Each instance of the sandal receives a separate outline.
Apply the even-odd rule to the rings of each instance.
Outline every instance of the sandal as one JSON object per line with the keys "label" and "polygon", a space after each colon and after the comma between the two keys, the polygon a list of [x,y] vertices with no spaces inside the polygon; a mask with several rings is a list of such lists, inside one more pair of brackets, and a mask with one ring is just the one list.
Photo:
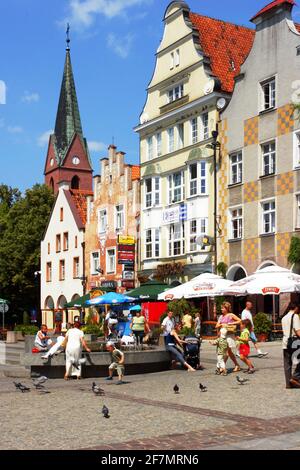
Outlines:
{"label": "sandal", "polygon": [[235,373],[241,371],[241,368],[238,366],[237,366],[233,369],[233,373]]}

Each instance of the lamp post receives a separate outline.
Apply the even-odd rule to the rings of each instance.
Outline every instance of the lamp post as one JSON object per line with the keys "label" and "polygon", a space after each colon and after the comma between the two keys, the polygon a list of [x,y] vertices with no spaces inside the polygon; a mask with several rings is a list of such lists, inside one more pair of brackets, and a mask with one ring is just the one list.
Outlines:
{"label": "lamp post", "polygon": [[218,128],[212,132],[212,139],[211,143],[206,146],[213,150],[213,162],[214,184],[214,268],[213,270],[216,275],[217,273],[217,234],[218,230],[217,225],[217,150],[219,150],[221,146],[217,139],[218,139]]}

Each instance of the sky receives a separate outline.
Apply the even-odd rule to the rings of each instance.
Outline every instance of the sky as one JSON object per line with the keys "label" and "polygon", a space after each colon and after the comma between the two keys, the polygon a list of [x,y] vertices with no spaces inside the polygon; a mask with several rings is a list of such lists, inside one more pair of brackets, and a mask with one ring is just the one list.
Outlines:
{"label": "sky", "polygon": [[[71,56],[84,134],[88,141],[95,174],[99,174],[99,159],[105,156],[107,147],[113,141],[119,150],[126,152],[127,163],[139,163],[138,137],[132,129],[137,124],[146,99],[146,89],[153,72],[156,52],[163,34],[163,15],[170,0],[0,0],[0,182],[24,190],[37,183],[43,183],[43,173],[49,134],[54,128],[65,57],[65,33],[68,20],[71,27]],[[192,11],[250,27],[249,19],[266,4],[268,0],[186,0]],[[294,7],[294,18],[300,22],[300,8]],[[7,90],[3,94],[3,84]]]}

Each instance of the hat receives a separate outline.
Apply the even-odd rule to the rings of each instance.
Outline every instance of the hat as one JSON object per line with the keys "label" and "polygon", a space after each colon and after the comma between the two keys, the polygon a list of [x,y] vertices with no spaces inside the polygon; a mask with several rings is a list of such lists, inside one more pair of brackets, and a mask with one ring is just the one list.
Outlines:
{"label": "hat", "polygon": [[111,341],[108,341],[106,344],[107,347],[109,347],[113,346],[114,348],[115,344]]}

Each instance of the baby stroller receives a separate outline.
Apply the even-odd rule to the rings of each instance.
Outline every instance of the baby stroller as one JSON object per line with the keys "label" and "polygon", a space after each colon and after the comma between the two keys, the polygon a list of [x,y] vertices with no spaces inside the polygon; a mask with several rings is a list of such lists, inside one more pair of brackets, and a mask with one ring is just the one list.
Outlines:
{"label": "baby stroller", "polygon": [[185,360],[189,365],[195,369],[201,368],[200,367],[200,340],[195,336],[189,335],[184,338],[184,341],[187,343],[183,345],[184,349],[184,356]]}

